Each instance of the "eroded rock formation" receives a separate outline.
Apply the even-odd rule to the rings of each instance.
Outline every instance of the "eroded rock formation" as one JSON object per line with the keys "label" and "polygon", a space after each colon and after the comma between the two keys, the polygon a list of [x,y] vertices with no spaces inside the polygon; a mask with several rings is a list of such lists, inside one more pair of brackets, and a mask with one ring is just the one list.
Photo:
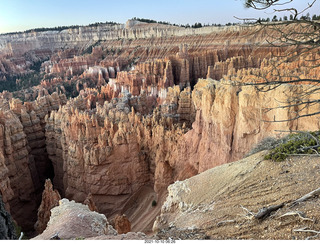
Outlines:
{"label": "eroded rock formation", "polygon": [[[127,211],[133,216],[132,227],[142,226],[151,232],[150,224],[141,224],[141,219],[133,211],[141,211],[136,207],[128,207],[140,193],[148,189],[148,196],[157,199],[159,207],[164,200],[168,186],[178,180],[183,180],[214,167],[243,157],[258,142],[266,136],[280,136],[284,134],[275,131],[318,130],[319,125],[317,117],[307,117],[292,121],[297,113],[312,113],[320,110],[318,105],[303,106],[298,104],[290,109],[271,110],[267,113],[266,108],[278,107],[280,101],[286,101],[304,89],[308,89],[309,84],[286,85],[266,93],[259,93],[254,86],[240,86],[246,82],[262,82],[261,77],[273,78],[273,67],[279,56],[286,52],[285,48],[253,45],[269,37],[272,30],[258,31],[258,26],[209,27],[194,29],[130,21],[125,25],[105,25],[64,30],[58,33],[46,32],[6,35],[0,36],[0,82],[7,82],[11,78],[15,85],[22,85],[21,75],[36,74],[42,78],[39,84],[30,88],[17,90],[12,93],[4,90],[0,95],[0,189],[5,203],[15,219],[25,228],[33,226],[45,179],[51,178],[55,189],[64,197],[86,203],[90,209],[111,217]],[[319,68],[313,68],[309,73],[305,66],[305,58],[319,61],[319,55],[315,53],[306,57],[280,64],[282,76],[290,74],[301,77],[318,78]],[[316,93],[308,95],[306,99],[320,99]],[[146,208],[154,218],[158,209]],[[276,120],[284,120],[284,123],[268,123]],[[14,80],[13,74],[19,75],[19,79]],[[49,37],[53,42],[47,43]]]}
{"label": "eroded rock formation", "polygon": [[85,198],[84,204],[88,206],[91,211],[99,212],[93,200],[92,194],[90,192],[89,194],[86,199]]}
{"label": "eroded rock formation", "polygon": [[115,228],[119,235],[120,234],[125,234],[131,231],[131,224],[126,215],[117,215],[114,220]]}
{"label": "eroded rock formation", "polygon": [[[20,224],[24,227],[28,228],[34,217],[32,213],[37,207],[34,201],[34,197],[35,188],[33,184],[33,179],[29,167],[29,157],[29,152],[27,146],[27,138],[20,120],[13,111],[9,109],[9,103],[4,103],[1,112],[0,121],[2,133],[1,148],[1,153],[6,167],[0,168],[4,174],[4,180],[2,183],[3,188],[1,190],[4,197],[4,201],[10,205],[10,211],[14,219],[18,219],[21,220]],[[7,173],[5,172],[7,167]]]}
{"label": "eroded rock formation", "polygon": [[46,177],[52,177],[53,173],[51,163],[46,155],[45,140],[45,128],[44,118],[47,113],[54,109],[56,109],[65,102],[66,97],[55,94],[43,97],[39,97],[36,101],[23,104],[20,100],[12,99],[8,102],[7,100],[1,100],[0,122],[1,126],[1,155],[2,161],[6,163],[1,169],[3,173],[3,178],[1,182],[1,191],[4,197],[4,202],[10,206],[10,211],[14,219],[26,230],[30,230],[31,226],[35,223],[35,213],[41,200],[41,196],[39,192],[43,186]]}
{"label": "eroded rock formation", "polygon": [[[274,132],[278,130],[288,131],[293,130],[319,130],[317,119],[308,118],[300,119],[294,122],[289,120],[293,115],[286,110],[269,113],[264,113],[263,109],[266,105],[275,106],[277,101],[273,98],[285,98],[284,94],[290,96],[303,86],[287,86],[269,93],[261,94],[252,86],[241,87],[230,81],[215,81],[211,79],[198,81],[192,92],[187,88],[181,92],[178,87],[167,94],[176,94],[168,103],[177,107],[173,113],[184,123],[174,123],[174,119],[164,105],[162,110],[155,110],[151,116],[144,117],[135,112],[133,100],[125,96],[120,99],[114,99],[110,103],[105,102],[103,106],[98,105],[94,111],[84,111],[86,100],[80,97],[67,103],[57,111],[53,111],[47,118],[47,150],[55,168],[55,185],[70,198],[82,202],[90,192],[94,196],[96,205],[99,210],[107,215],[111,215],[117,212],[121,212],[121,208],[129,198],[143,186],[152,184],[157,194],[162,195],[166,192],[167,186],[177,180],[183,180],[208,169],[243,157],[252,147],[264,137],[282,135]],[[289,121],[281,124],[262,122],[272,120],[275,116]],[[193,116],[191,111],[195,111],[195,116],[193,120],[186,119],[186,114]],[[185,120],[192,124],[192,129],[185,126]],[[311,112],[306,108],[305,112]]]}
{"label": "eroded rock formation", "polygon": [[45,183],[45,188],[42,194],[42,200],[40,206],[38,210],[37,219],[37,221],[35,225],[35,230],[40,234],[45,230],[50,219],[51,214],[50,210],[55,207],[59,205],[59,201],[61,200],[61,196],[57,190],[53,190],[53,187],[51,182],[49,178]]}
{"label": "eroded rock formation", "polygon": [[51,216],[46,229],[41,235],[37,236],[34,240],[64,239],[80,239],[104,235],[117,235],[116,231],[108,222],[106,217],[102,214],[90,211],[87,205],[84,205],[80,203],[75,203],[74,201],[70,201],[66,199],[59,200],[59,205],[51,210]]}

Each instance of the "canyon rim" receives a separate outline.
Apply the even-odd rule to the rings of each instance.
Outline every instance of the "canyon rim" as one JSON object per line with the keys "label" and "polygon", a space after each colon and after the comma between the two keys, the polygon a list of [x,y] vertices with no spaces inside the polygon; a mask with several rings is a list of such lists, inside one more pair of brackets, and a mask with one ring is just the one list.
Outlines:
{"label": "canyon rim", "polygon": [[[259,86],[246,85],[249,81],[262,82],[258,79],[274,71],[274,61],[286,53],[290,47],[269,45],[266,41],[279,35],[274,28],[253,24],[194,28],[130,19],[124,24],[109,23],[52,30],[38,30],[0,35],[0,175],[0,190],[4,205],[17,226],[30,237],[41,239],[59,238],[64,239],[88,238],[105,239],[162,239],[171,237],[178,239],[287,239],[308,237],[308,233],[293,231],[303,227],[304,220],[310,230],[317,228],[320,212],[315,210],[318,199],[296,206],[293,210],[281,208],[272,219],[253,224],[254,219],[237,216],[245,209],[257,212],[260,208],[295,199],[315,189],[319,174],[318,157],[289,158],[284,164],[263,159],[265,151],[244,158],[256,144],[269,137],[280,138],[293,131],[320,131],[320,125],[318,116],[296,117],[297,111],[302,115],[317,113],[320,109],[320,104],[306,104],[296,100],[290,101],[290,106],[268,111],[311,87],[309,83],[286,84],[266,92],[259,92]],[[306,58],[302,57],[281,64],[281,75],[304,75],[305,79],[319,79],[319,50],[315,49],[306,56],[315,63],[312,71],[306,70]],[[305,101],[320,100],[318,93],[306,93]],[[89,227],[79,226],[79,214]],[[284,121],[275,124],[269,121]],[[252,228],[251,234],[245,228]],[[72,218],[66,219],[68,213]]]}

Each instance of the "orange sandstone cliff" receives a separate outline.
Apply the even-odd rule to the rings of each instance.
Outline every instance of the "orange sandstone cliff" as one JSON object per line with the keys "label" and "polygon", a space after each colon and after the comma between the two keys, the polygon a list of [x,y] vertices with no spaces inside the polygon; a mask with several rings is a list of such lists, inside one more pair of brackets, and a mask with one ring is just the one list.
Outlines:
{"label": "orange sandstone cliff", "polygon": [[[46,185],[41,204],[41,195],[46,179],[50,178],[56,191],[63,197],[88,204],[89,208],[110,217],[126,214],[132,230],[150,232],[154,221],[167,194],[167,187],[176,181],[184,180],[216,166],[240,159],[257,143],[267,136],[282,136],[286,131],[301,130],[320,130],[317,117],[307,117],[292,121],[298,111],[302,114],[320,111],[317,105],[303,107],[298,104],[290,110],[280,109],[266,112],[267,108],[276,107],[310,86],[310,84],[285,85],[266,93],[259,93],[256,87],[242,85],[247,82],[261,82],[261,76],[271,77],[273,64],[286,49],[256,44],[265,40],[273,30],[258,31],[258,26],[205,27],[198,30],[129,21],[126,26],[122,25],[79,28],[54,34],[50,32],[34,34],[36,42],[27,34],[4,35],[0,37],[0,82],[9,82],[13,74],[23,78],[14,81],[11,86],[22,87],[11,92],[3,91],[0,96],[0,190],[6,205],[15,220],[25,229],[32,229],[35,222],[38,206],[38,225],[40,233],[45,229],[49,211],[56,203],[58,197],[52,197],[51,186]],[[303,59],[281,64],[282,75],[290,74],[313,78],[319,76],[319,69],[315,68],[310,72],[305,69]],[[40,61],[39,74],[43,78],[37,85],[26,87],[23,75],[37,72],[33,65]],[[317,94],[311,94],[306,99],[319,99]],[[310,54],[309,59],[319,60],[317,54]],[[54,40],[51,44],[44,41],[49,35]],[[286,121],[281,123],[269,123],[278,120]],[[152,207],[153,199],[159,203]],[[61,40],[66,42],[62,47]]]}

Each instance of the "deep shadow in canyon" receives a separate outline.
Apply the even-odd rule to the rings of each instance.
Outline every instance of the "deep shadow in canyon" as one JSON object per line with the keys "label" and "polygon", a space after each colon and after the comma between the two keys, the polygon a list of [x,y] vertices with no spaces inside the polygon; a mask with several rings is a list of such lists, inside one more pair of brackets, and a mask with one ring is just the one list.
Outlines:
{"label": "deep shadow in canyon", "polygon": [[[191,31],[187,28],[171,27],[155,24],[150,25],[129,21],[126,26],[83,27],[62,32],[44,32],[22,35],[17,34],[1,36],[0,43],[11,43],[0,47],[0,78],[3,83],[6,75],[33,72],[29,69],[40,60],[45,60],[38,71],[43,77],[39,85],[12,92],[3,91],[0,95],[0,165],[3,172],[0,176],[0,190],[12,216],[29,236],[35,235],[33,230],[45,181],[49,178],[62,197],[83,203],[90,194],[98,211],[111,219],[118,214],[126,214],[131,222],[132,230],[152,233],[152,226],[167,195],[167,187],[174,182],[184,180],[212,168],[241,158],[258,142],[266,136],[282,136],[274,130],[308,130],[317,129],[319,123],[311,117],[280,125],[263,122],[278,116],[289,120],[292,115],[286,111],[263,113],[262,108],[276,106],[276,100],[297,93],[303,86],[286,86],[267,94],[261,94],[252,86],[239,86],[239,84],[269,72],[272,67],[271,57],[282,54],[285,48],[256,45],[271,36],[272,30],[258,32],[259,26],[206,27]],[[283,73],[295,67],[294,72],[299,72],[304,61],[298,60],[284,66]],[[153,201],[157,202],[157,206],[152,206]]]}

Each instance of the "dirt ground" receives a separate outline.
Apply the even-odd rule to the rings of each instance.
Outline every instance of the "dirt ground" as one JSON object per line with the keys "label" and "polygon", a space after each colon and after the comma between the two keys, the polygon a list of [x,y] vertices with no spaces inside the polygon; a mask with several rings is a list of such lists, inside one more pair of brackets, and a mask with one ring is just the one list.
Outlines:
{"label": "dirt ground", "polygon": [[[162,232],[162,240],[173,235],[175,230],[190,230],[202,233],[201,238],[218,239],[286,239],[290,240],[303,239],[320,239],[320,199],[315,197],[291,207],[293,201],[320,187],[320,157],[304,156],[292,157],[283,162],[274,162],[263,159],[264,151],[241,160],[214,168],[184,181],[184,189],[173,193],[174,197],[178,197],[179,205],[175,204],[168,212],[162,210],[162,228],[167,230]],[[254,216],[261,208],[284,203],[283,207],[273,212],[263,220],[257,220]]]}
{"label": "dirt ground", "polygon": [[[134,232],[142,232],[149,235],[152,235],[152,229],[154,221],[157,215],[159,215],[161,206],[160,201],[152,187],[144,186],[135,194],[128,200],[123,209],[122,212],[128,216],[131,223],[131,230]],[[157,202],[157,206],[152,206],[152,202],[155,200]]]}

